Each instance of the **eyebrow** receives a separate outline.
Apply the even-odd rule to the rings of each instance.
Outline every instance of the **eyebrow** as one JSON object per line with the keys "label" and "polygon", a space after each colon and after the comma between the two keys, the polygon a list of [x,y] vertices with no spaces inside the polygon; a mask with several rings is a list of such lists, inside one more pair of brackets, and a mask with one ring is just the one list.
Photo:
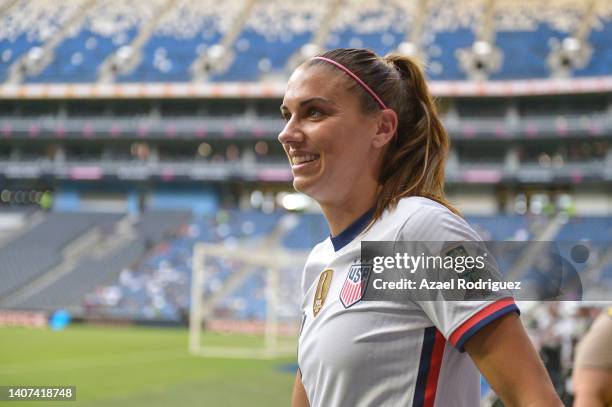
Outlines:
{"label": "eyebrow", "polygon": [[[313,102],[322,102],[326,104],[336,105],[336,103],[331,100],[321,97],[314,97],[302,101],[299,103],[300,107],[309,104]],[[288,109],[283,103],[280,107],[280,110],[288,110]]]}

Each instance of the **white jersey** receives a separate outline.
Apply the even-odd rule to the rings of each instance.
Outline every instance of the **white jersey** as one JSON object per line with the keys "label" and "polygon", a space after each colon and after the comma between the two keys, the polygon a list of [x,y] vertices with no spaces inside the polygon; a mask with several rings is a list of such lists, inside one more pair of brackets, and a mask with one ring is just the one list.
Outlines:
{"label": "white jersey", "polygon": [[511,297],[493,301],[416,301],[400,304],[389,301],[361,301],[347,290],[349,271],[360,256],[361,241],[477,241],[481,240],[465,221],[437,202],[421,197],[409,197],[401,200],[395,210],[386,212],[368,231],[362,233],[371,217],[370,211],[337,236],[319,243],[311,252],[305,265],[302,282],[302,306],[303,318],[298,347],[298,366],[311,407],[367,406],[478,406],[480,398],[480,377],[477,369],[463,348],[464,343],[479,329],[493,320],[518,309]]}

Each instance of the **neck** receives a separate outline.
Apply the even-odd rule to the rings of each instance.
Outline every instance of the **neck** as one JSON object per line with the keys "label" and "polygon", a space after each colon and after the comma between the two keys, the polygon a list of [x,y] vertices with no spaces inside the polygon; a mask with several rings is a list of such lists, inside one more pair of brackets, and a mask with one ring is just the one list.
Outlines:
{"label": "neck", "polygon": [[377,193],[377,187],[364,189],[356,188],[354,189],[359,192],[359,196],[349,196],[339,202],[320,203],[323,214],[328,222],[331,233],[334,237],[338,235],[371,208],[375,205]]}

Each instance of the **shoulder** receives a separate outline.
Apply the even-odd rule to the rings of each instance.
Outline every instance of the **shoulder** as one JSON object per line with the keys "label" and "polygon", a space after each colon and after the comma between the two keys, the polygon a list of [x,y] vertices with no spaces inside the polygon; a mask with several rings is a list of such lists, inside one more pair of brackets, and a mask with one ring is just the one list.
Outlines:
{"label": "shoulder", "polygon": [[313,263],[324,261],[324,258],[328,257],[333,250],[333,246],[332,245],[329,237],[315,245],[309,254],[307,258],[306,265]]}
{"label": "shoulder", "polygon": [[601,367],[607,369],[612,368],[612,353],[605,351],[609,348],[609,344],[612,340],[612,315],[608,315],[608,312],[602,312],[595,320],[588,331],[580,341],[576,349],[575,356],[576,360],[575,365],[581,367]]}
{"label": "shoulder", "polygon": [[304,295],[312,283],[318,276],[328,262],[333,252],[333,247],[329,238],[328,238],[317,244],[313,249],[312,249],[307,258],[303,271],[301,285],[303,295]]}
{"label": "shoulder", "polygon": [[398,232],[398,240],[405,240],[436,241],[443,240],[454,240],[459,241],[463,240],[478,241],[482,240],[465,219],[451,211],[443,205],[430,199],[422,197],[408,197],[401,200],[398,204],[394,216],[398,222],[402,222]]}

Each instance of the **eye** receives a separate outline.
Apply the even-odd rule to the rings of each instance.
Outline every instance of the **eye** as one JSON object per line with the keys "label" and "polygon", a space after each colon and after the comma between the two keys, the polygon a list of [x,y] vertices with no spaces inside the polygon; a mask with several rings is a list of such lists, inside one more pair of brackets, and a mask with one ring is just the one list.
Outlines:
{"label": "eye", "polygon": [[323,116],[323,111],[322,113],[319,109],[313,108],[309,108],[307,112],[308,117],[317,119]]}
{"label": "eye", "polygon": [[286,112],[281,112],[281,115],[284,121],[286,122],[290,120],[291,116],[292,115]]}

